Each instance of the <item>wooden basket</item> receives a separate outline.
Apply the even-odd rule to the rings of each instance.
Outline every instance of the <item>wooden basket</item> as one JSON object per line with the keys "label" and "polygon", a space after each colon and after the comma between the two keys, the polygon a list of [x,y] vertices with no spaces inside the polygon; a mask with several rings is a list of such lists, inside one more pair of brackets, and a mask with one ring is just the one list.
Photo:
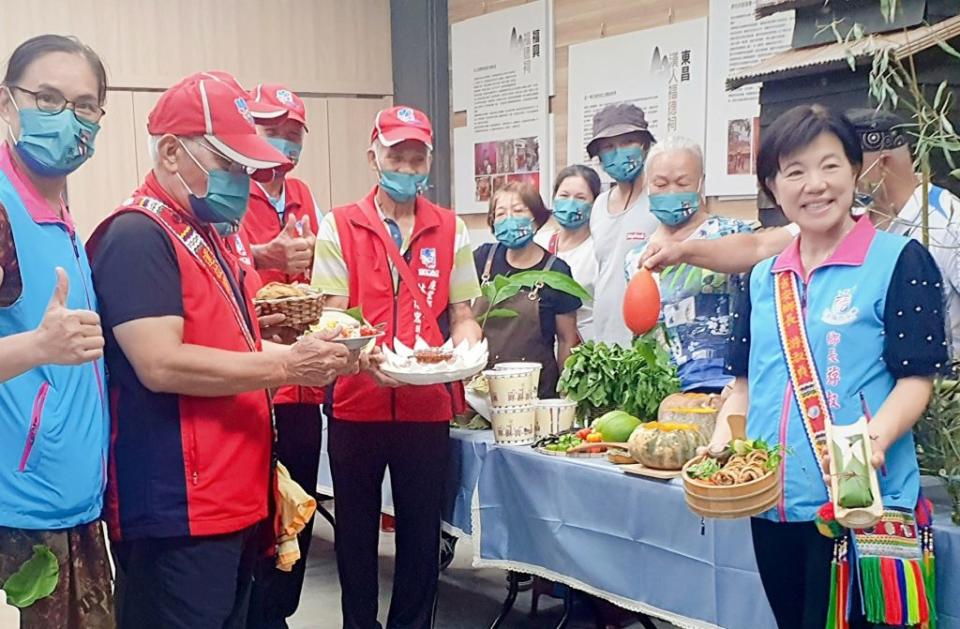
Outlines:
{"label": "wooden basket", "polygon": [[254,304],[257,315],[261,317],[268,315],[280,313],[285,314],[286,320],[280,325],[293,328],[301,332],[305,331],[311,326],[319,322],[323,309],[323,294],[316,294],[303,296],[287,297],[272,299],[255,299]]}
{"label": "wooden basket", "polygon": [[781,483],[779,467],[769,472],[763,477],[743,484],[724,486],[715,485],[690,477],[687,472],[690,466],[704,460],[702,455],[687,462],[681,470],[687,505],[693,511],[702,517],[721,519],[732,519],[750,517],[764,512],[775,506],[781,495]]}

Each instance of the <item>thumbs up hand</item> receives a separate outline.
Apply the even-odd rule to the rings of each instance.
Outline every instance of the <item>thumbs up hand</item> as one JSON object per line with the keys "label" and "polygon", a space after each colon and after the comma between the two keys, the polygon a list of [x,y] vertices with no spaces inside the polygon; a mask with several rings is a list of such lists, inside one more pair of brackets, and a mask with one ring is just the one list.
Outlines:
{"label": "thumbs up hand", "polygon": [[278,269],[290,275],[297,275],[308,270],[312,263],[315,243],[316,239],[310,227],[309,218],[305,217],[302,224],[298,226],[296,217],[292,214],[288,214],[286,221],[282,230],[274,239],[261,248],[255,250],[255,257],[258,268]]}
{"label": "thumbs up hand", "polygon": [[72,310],[67,307],[67,300],[69,292],[69,281],[65,271],[61,267],[56,267],[57,282],[52,296],[40,325],[34,332],[36,339],[36,348],[40,355],[42,364],[76,365],[102,358],[105,343],[98,314],[88,310]]}

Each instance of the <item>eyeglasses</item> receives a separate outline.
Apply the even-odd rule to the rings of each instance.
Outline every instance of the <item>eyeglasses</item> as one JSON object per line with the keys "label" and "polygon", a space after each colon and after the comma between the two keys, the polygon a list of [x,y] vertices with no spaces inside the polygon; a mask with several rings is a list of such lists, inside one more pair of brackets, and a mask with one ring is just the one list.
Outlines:
{"label": "eyeglasses", "polygon": [[106,113],[99,103],[91,100],[71,101],[65,98],[60,92],[53,90],[32,91],[12,84],[10,87],[34,97],[36,108],[45,113],[58,114],[65,110],[68,105],[72,105],[73,112],[77,118],[96,124]]}

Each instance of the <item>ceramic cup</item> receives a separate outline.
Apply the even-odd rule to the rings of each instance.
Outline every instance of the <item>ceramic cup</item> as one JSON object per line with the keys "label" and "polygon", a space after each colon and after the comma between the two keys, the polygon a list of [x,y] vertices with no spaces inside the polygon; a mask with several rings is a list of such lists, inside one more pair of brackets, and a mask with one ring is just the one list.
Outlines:
{"label": "ceramic cup", "polygon": [[531,402],[530,383],[532,368],[525,369],[499,370],[487,370],[482,373],[487,378],[491,407],[515,406],[519,404],[525,404]]}
{"label": "ceramic cup", "polygon": [[537,439],[567,431],[571,429],[575,418],[576,402],[563,399],[548,399],[536,401],[536,419],[535,430]]}
{"label": "ceramic cup", "polygon": [[527,370],[532,369],[528,385],[530,390],[528,401],[536,400],[538,396],[539,383],[542,364],[537,362],[503,362],[494,365],[494,370],[511,370],[520,369]]}
{"label": "ceramic cup", "polygon": [[528,445],[533,443],[536,439],[535,433],[536,411],[534,404],[524,404],[520,405],[496,407],[491,410],[491,421],[496,443],[504,445]]}

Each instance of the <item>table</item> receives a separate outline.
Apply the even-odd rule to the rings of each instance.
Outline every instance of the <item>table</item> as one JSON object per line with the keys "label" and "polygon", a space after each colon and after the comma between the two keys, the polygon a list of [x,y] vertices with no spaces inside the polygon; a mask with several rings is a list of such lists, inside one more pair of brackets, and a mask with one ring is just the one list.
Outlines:
{"label": "table", "polygon": [[[486,453],[478,486],[474,526],[475,565],[532,573],[600,597],[628,609],[659,617],[684,628],[719,627],[738,629],[776,626],[763,594],[752,550],[749,523],[745,520],[703,522],[686,508],[680,480],[665,482],[627,476],[602,459],[580,459],[545,456],[527,448],[491,446]],[[938,557],[938,605],[941,629],[960,629],[960,540],[960,530],[941,514],[934,523]]]}
{"label": "table", "polygon": [[[682,627],[742,629],[774,626],[772,614],[763,596],[752,549],[749,524],[744,520],[703,522],[686,508],[679,480],[665,482],[627,476],[605,460],[546,456],[526,447],[497,446],[490,431],[453,430],[444,513],[444,531],[457,536],[472,536],[474,550],[473,565],[535,574],[594,595],[631,610],[662,618]],[[938,559],[938,606],[941,629],[960,629],[960,563],[960,529],[939,513],[934,524]],[[320,471],[320,492],[332,495],[328,459],[324,449]],[[384,492],[384,509],[393,512],[387,479]]]}

